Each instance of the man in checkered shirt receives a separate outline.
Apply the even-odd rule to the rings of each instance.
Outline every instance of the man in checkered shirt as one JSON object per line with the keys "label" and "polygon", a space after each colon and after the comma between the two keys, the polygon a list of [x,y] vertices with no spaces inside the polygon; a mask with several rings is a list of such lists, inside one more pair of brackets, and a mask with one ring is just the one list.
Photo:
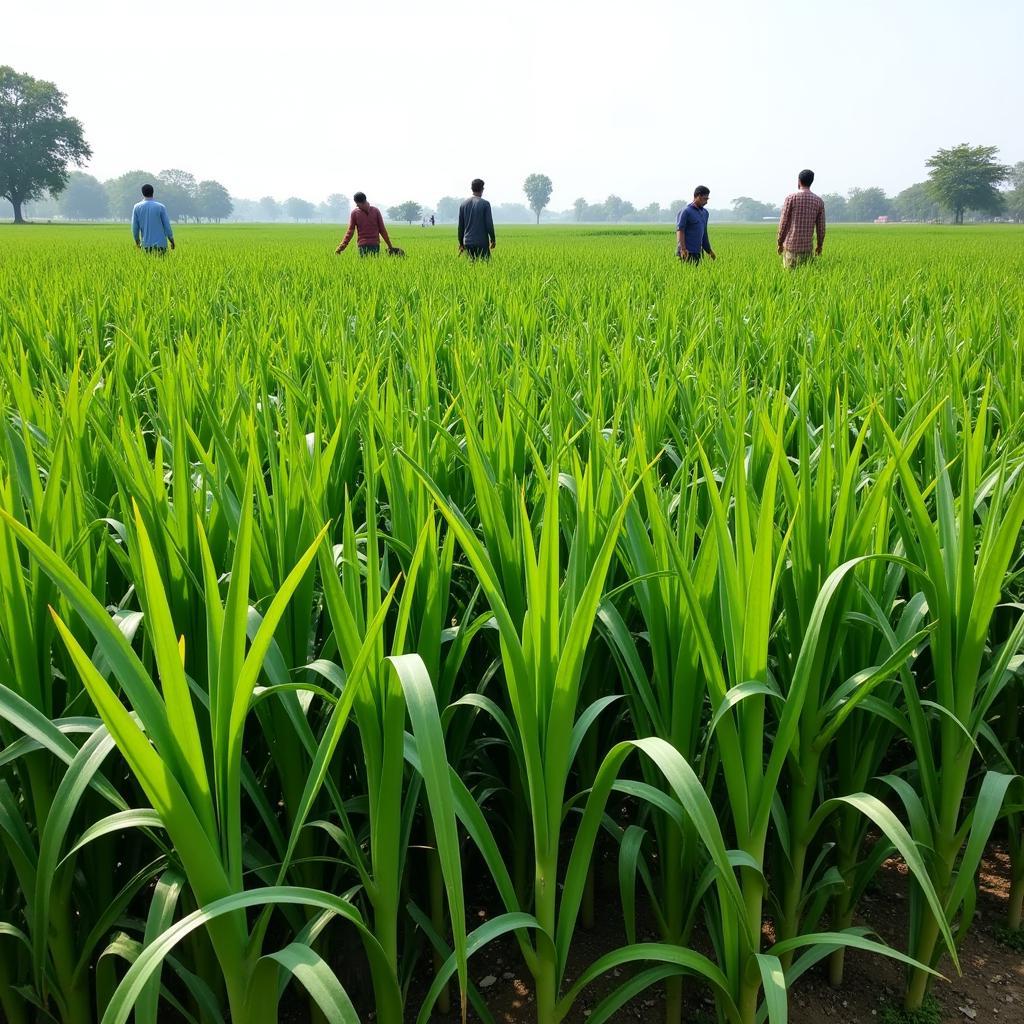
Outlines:
{"label": "man in checkered shirt", "polygon": [[783,204],[778,233],[778,250],[787,269],[792,269],[812,259],[812,244],[815,231],[817,235],[817,243],[814,249],[815,255],[821,256],[825,234],[825,213],[823,200],[809,189],[815,179],[813,170],[805,169],[798,174],[798,191],[787,196]]}

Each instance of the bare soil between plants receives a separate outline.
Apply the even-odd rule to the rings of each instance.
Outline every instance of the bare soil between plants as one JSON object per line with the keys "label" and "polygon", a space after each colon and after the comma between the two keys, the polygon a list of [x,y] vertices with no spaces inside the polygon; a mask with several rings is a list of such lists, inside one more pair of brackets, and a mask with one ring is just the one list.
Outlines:
{"label": "bare soil between plants", "polygon": [[[936,980],[932,989],[941,1009],[942,1024],[1024,1023],[1024,956],[1001,943],[996,935],[1005,921],[1009,887],[1009,861],[1005,850],[994,844],[983,861],[977,912],[961,952],[963,975],[958,977],[947,956],[938,967],[948,980]],[[834,990],[826,980],[826,960],[797,981],[790,993],[790,1024],[819,1024],[830,1021],[867,1024],[879,1020],[884,1008],[899,1001],[904,983],[904,967],[886,958],[852,950],[847,952],[844,985]],[[497,1023],[526,1024],[534,1020],[532,982],[524,968],[514,939],[494,942],[472,958],[469,970]],[[856,923],[871,927],[888,943],[902,950],[906,944],[909,886],[905,866],[891,858],[864,897]],[[573,979],[600,956],[625,943],[616,888],[600,892],[593,930],[578,929],[574,939],[568,974]],[[659,985],[637,996],[610,1019],[617,1024],[656,1024],[663,1020],[664,991]],[[624,970],[598,980],[586,990],[566,1019],[567,1024],[586,1024],[589,1010],[628,976]],[[710,994],[693,983],[688,985],[683,1019],[686,1024],[713,1024],[716,1018]],[[409,1005],[416,1008],[429,983],[429,973],[423,969],[414,981]],[[430,1020],[437,1024],[458,1021],[458,1014],[443,1015],[434,1011]],[[475,926],[485,919],[490,909],[478,906],[471,908]],[[641,916],[637,938],[657,940]],[[471,1010],[469,1020],[478,1020]]]}

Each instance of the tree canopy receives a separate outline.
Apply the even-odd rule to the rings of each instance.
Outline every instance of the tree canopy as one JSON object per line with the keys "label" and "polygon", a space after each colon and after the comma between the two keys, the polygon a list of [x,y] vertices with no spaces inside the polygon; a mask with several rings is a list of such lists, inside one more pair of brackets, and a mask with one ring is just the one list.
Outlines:
{"label": "tree canopy", "polygon": [[259,201],[259,207],[261,216],[267,221],[275,221],[279,219],[281,215],[281,206],[273,196],[263,196]]}
{"label": "tree canopy", "polygon": [[461,201],[458,197],[446,196],[438,200],[436,210],[437,221],[446,222],[455,222],[458,217],[458,213]]}
{"label": "tree canopy", "polygon": [[172,170],[162,171],[154,182],[155,194],[154,198],[165,205],[170,219],[176,221],[184,221],[198,218],[195,197],[195,178],[186,172]]}
{"label": "tree canopy", "polygon": [[22,207],[25,202],[40,198],[46,193],[59,195],[68,183],[68,164],[80,165],[91,156],[91,150],[85,141],[82,123],[66,114],[66,97],[53,83],[38,80],[4,65],[0,69],[0,195],[8,199],[13,207],[15,223],[23,223]]}
{"label": "tree canopy", "polygon": [[921,182],[910,186],[897,194],[893,200],[893,209],[901,221],[935,221],[939,219],[941,211],[939,205],[933,197],[927,183]]}
{"label": "tree canopy", "polygon": [[854,188],[850,190],[846,205],[847,220],[855,222],[872,222],[879,217],[888,216],[891,212],[891,202],[882,188],[876,186],[864,188]]}
{"label": "tree canopy", "polygon": [[1024,161],[1020,161],[1011,167],[1007,179],[1010,185],[1010,190],[1005,194],[1006,212],[1017,223],[1024,221]]}
{"label": "tree canopy", "polygon": [[997,161],[998,146],[973,146],[963,143],[949,149],[939,149],[925,164],[931,169],[928,181],[929,190],[935,201],[953,214],[954,223],[962,225],[964,212],[969,209],[998,214],[1003,204],[1003,196],[996,187],[1010,176],[1011,168]]}
{"label": "tree canopy", "polygon": [[821,196],[825,206],[825,212],[827,221],[834,223],[842,222],[848,219],[847,212],[847,200],[845,196],[839,193],[826,193]]}
{"label": "tree canopy", "polygon": [[759,201],[749,197],[743,196],[732,200],[732,205],[738,220],[756,222],[772,218],[777,218],[781,215],[779,208],[772,204]]}
{"label": "tree canopy", "polygon": [[157,178],[153,173],[143,170],[136,170],[127,172],[104,183],[108,195],[110,216],[119,220],[126,220],[130,218],[135,204],[142,199],[141,186],[147,183],[156,184]]}
{"label": "tree canopy", "polygon": [[233,204],[227,189],[220,183],[214,180],[205,180],[197,183],[194,200],[195,210],[197,217],[218,222],[229,217],[233,210]]}
{"label": "tree canopy", "polygon": [[71,220],[99,220],[109,217],[110,204],[107,191],[103,184],[93,176],[82,172],[71,172],[67,184],[59,199],[59,209],[62,216]]}
{"label": "tree canopy", "polygon": [[547,175],[535,173],[530,175],[524,180],[523,190],[527,197],[529,205],[536,216],[536,222],[539,223],[541,213],[548,204],[553,190],[552,180]]}
{"label": "tree canopy", "polygon": [[422,215],[422,208],[420,204],[414,201],[409,200],[395,206],[389,207],[387,211],[388,217],[393,220],[404,221],[410,224],[415,220],[420,219]]}
{"label": "tree canopy", "polygon": [[286,215],[294,221],[309,221],[315,216],[316,208],[312,202],[293,196],[286,199],[283,204]]}
{"label": "tree canopy", "polygon": [[328,196],[320,205],[320,211],[326,219],[333,221],[340,221],[346,218],[349,208],[349,201],[346,195],[335,193]]}

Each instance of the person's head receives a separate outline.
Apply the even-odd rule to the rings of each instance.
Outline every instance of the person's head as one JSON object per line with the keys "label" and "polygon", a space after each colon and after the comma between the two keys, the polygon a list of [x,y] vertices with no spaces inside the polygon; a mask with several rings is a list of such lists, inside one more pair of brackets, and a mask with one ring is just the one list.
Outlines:
{"label": "person's head", "polygon": [[814,181],[815,176],[813,171],[809,169],[804,169],[799,172],[798,177],[799,186],[805,188],[810,188]]}
{"label": "person's head", "polygon": [[357,207],[364,211],[368,206],[367,198],[365,192],[359,191],[353,195],[353,200]]}
{"label": "person's head", "polygon": [[478,196],[482,194],[485,184],[483,180],[476,177],[471,183],[471,190],[474,195]]}
{"label": "person's head", "polygon": [[147,183],[142,185],[141,192],[144,197],[148,199],[154,197],[154,185]]}
{"label": "person's head", "polygon": [[700,185],[695,188],[693,195],[693,204],[698,208],[702,208],[707,205],[710,195],[710,189],[706,186]]}

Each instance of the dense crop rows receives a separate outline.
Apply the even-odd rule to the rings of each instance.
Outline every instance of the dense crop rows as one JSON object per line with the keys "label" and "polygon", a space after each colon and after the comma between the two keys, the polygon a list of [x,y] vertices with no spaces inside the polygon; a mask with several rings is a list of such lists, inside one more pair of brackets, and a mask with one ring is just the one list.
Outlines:
{"label": "dense crop rows", "polygon": [[[133,252],[124,230],[39,228],[4,232],[0,258],[0,1004],[10,1024],[35,1020],[38,1005],[63,1024],[136,1020],[275,1022],[285,985],[330,1021],[425,1019],[465,993],[472,1015],[489,1017],[466,960],[495,937],[515,932],[542,1024],[588,1007],[596,1024],[645,986],[666,985],[668,1022],[678,1021],[684,987],[701,986],[730,1024],[784,1021],[788,984],[812,967],[842,982],[844,944],[905,958],[908,1006],[920,1005],[934,968],[951,971],[974,908],[976,866],[991,833],[1010,843],[1016,875],[1010,922],[1019,928],[1022,890],[1020,734],[1024,491],[1024,238],[1009,229],[834,231],[823,264],[788,276],[777,266],[767,230],[717,231],[718,264],[680,268],[663,231],[505,231],[492,266],[460,263],[446,234],[406,230],[407,260],[335,258],[329,229],[183,231],[178,252],[162,260]],[[894,850],[914,877],[910,935],[895,949],[853,924],[860,894]],[[622,947],[568,983],[567,953],[598,902],[621,910]],[[617,864],[618,888],[596,893],[596,849]],[[465,914],[471,876],[492,907],[484,923]],[[636,909],[642,902],[658,925],[658,942],[637,942]],[[595,1003],[587,983],[620,967],[619,987]]]}

